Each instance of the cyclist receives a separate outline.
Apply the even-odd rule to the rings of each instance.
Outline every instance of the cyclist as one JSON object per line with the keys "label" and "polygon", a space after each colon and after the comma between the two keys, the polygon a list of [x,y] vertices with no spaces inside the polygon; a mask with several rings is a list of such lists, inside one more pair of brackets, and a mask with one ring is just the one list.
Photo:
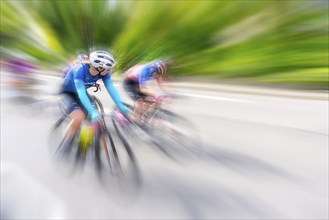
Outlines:
{"label": "cyclist", "polygon": [[65,66],[62,70],[63,74],[64,72],[64,78],[68,72],[71,68],[73,66],[79,63],[87,63],[89,62],[89,58],[88,55],[84,54],[85,53],[80,53],[76,58]]}
{"label": "cyclist", "polygon": [[110,70],[115,64],[113,56],[109,53],[105,51],[95,51],[90,53],[88,62],[79,62],[71,67],[64,79],[61,90],[61,93],[65,95],[65,100],[69,103],[71,122],[68,127],[67,131],[68,139],[66,140],[71,140],[73,136],[82,123],[87,114],[93,123],[100,119],[100,115],[93,106],[91,99],[87,91],[88,88],[96,85],[96,82],[101,78],[105,86],[113,101],[122,113],[127,114],[127,108],[122,103],[119,94],[114,86],[110,76]]}
{"label": "cyclist", "polygon": [[123,82],[123,86],[129,97],[134,101],[134,105],[133,118],[135,122],[140,123],[141,115],[148,109],[150,105],[152,100],[160,98],[162,96],[157,94],[157,92],[153,91],[146,87],[145,83],[151,80],[156,80],[157,83],[160,89],[165,92],[163,84],[163,77],[167,75],[167,64],[163,60],[157,59],[145,64],[138,64],[132,67],[126,71]]}
{"label": "cyclist", "polygon": [[2,63],[4,67],[10,74],[12,78],[9,82],[13,87],[15,89],[18,91],[22,92],[22,95],[26,94],[27,92],[32,95],[34,91],[34,86],[41,84],[41,81],[36,79],[38,78],[35,75],[38,69],[35,64],[24,59],[16,57],[8,57]]}

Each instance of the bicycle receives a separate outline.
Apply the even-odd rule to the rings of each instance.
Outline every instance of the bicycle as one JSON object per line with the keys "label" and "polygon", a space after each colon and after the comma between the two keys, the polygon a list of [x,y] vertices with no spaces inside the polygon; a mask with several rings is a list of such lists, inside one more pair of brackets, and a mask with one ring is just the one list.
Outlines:
{"label": "bicycle", "polygon": [[5,93],[9,96],[4,99],[8,104],[11,108],[8,110],[12,113],[15,113],[24,115],[30,117],[36,117],[42,115],[43,113],[52,114],[58,114],[58,104],[57,106],[58,100],[58,94],[44,90],[41,86],[45,84],[42,80],[38,80],[38,82],[32,85],[20,88],[9,87],[5,89]]}
{"label": "bicycle", "polygon": [[[62,159],[66,162],[72,162],[72,172],[79,165],[84,165],[86,161],[88,155],[94,154],[90,159],[95,159],[97,168],[101,169],[101,162],[99,162],[98,151],[93,152],[89,153],[92,149],[95,149],[95,142],[96,140],[94,131],[100,126],[100,131],[104,132],[104,131],[108,129],[103,129],[104,124],[100,125],[96,124],[92,125],[87,117],[81,126],[72,137],[69,137],[65,130],[70,122],[69,116],[72,110],[68,107],[66,107],[64,102],[61,101],[60,108],[63,114],[54,124],[51,129],[50,136],[50,144],[52,152],[56,158],[54,159]],[[82,142],[84,130],[89,130],[93,125],[91,136],[93,136],[92,140],[87,144]],[[94,106],[100,113],[102,115],[103,107],[99,99],[94,96],[91,96]],[[108,149],[115,149],[111,134],[108,133],[109,142],[112,148],[105,148]],[[101,120],[104,120],[102,116]],[[62,162],[61,160],[57,161]],[[67,164],[64,165],[67,166]]]}
{"label": "bicycle", "polygon": [[[108,123],[106,123],[104,110],[101,100],[92,94],[91,99],[93,100],[94,106],[101,115],[101,119],[96,124],[92,124],[93,128],[93,137],[91,141],[85,145],[81,142],[81,130],[88,128],[92,125],[86,120],[80,129],[74,134],[73,138],[69,139],[63,129],[66,127],[69,122],[69,115],[72,110],[63,108],[65,114],[57,120],[52,129],[51,134],[51,139],[52,145],[55,149],[55,159],[64,159],[64,161],[73,162],[71,171],[75,171],[79,164],[84,165],[88,158],[93,162],[99,177],[104,183],[108,183],[109,179],[116,180],[111,182],[111,187],[116,182],[116,186],[128,188],[127,185],[140,185],[139,169],[138,168],[137,161],[129,144],[122,142],[121,138],[119,138],[111,134]],[[97,92],[99,88],[97,87],[94,92]],[[108,178],[109,176],[115,178]]]}
{"label": "bicycle", "polygon": [[[166,98],[175,99],[179,98],[179,96],[172,94],[165,94],[161,99],[153,100],[148,100],[150,107],[141,115],[141,123],[136,123],[131,120],[125,126],[121,126],[122,130],[126,130],[121,133],[128,133],[132,130],[133,131],[139,130],[144,132],[144,134],[148,136],[151,143],[156,146],[159,150],[173,160],[180,161],[184,159],[198,158],[202,155],[203,151],[201,138],[198,133],[194,125],[185,117],[163,108],[162,105]],[[132,113],[133,107],[129,103],[124,103]],[[122,125],[119,122],[118,125]]]}

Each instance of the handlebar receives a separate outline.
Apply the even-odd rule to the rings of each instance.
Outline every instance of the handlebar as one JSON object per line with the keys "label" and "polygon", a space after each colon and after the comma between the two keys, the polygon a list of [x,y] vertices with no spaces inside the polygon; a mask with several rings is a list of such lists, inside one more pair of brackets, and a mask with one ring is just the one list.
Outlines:
{"label": "handlebar", "polygon": [[173,99],[171,100],[170,100],[170,104],[174,98],[175,99],[178,99],[183,97],[177,94],[171,93],[165,93],[161,95],[157,98],[147,99],[147,98],[143,101],[157,104],[160,104],[165,101],[165,100],[169,98],[170,99]]}
{"label": "handlebar", "polygon": [[98,84],[96,83],[94,87],[97,88],[93,91],[96,92],[99,90],[101,91],[100,84]]}

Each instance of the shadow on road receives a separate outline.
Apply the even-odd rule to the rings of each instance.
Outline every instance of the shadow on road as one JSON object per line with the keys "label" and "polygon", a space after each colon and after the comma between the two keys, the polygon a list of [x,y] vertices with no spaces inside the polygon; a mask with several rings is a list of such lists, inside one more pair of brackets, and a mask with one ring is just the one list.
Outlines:
{"label": "shadow on road", "polygon": [[209,162],[215,162],[230,169],[234,170],[239,173],[245,175],[249,174],[256,176],[261,174],[264,175],[268,174],[269,175],[275,175],[282,178],[296,181],[300,181],[301,179],[295,175],[288,171],[282,169],[277,165],[273,164],[249,155],[238,152],[232,151],[227,150],[217,146],[209,145],[204,148],[203,160]]}

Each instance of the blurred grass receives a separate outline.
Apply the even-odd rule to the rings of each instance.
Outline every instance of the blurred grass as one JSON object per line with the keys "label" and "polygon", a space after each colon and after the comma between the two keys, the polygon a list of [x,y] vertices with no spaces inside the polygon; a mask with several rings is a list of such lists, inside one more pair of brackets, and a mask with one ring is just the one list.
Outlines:
{"label": "blurred grass", "polygon": [[328,67],[328,18],[329,2],[325,0],[301,1],[254,1],[250,0],[218,1],[157,1],[59,0],[55,1],[47,0],[2,0],[1,5],[1,56],[5,57],[8,50],[20,51],[37,58],[42,65],[60,65],[78,51],[88,51],[94,48],[105,47],[115,55],[117,62],[115,71],[122,72],[136,63],[153,59],[157,57],[172,58],[171,73],[175,76],[211,76],[217,78],[243,78],[262,82],[308,84],[329,84]]}

